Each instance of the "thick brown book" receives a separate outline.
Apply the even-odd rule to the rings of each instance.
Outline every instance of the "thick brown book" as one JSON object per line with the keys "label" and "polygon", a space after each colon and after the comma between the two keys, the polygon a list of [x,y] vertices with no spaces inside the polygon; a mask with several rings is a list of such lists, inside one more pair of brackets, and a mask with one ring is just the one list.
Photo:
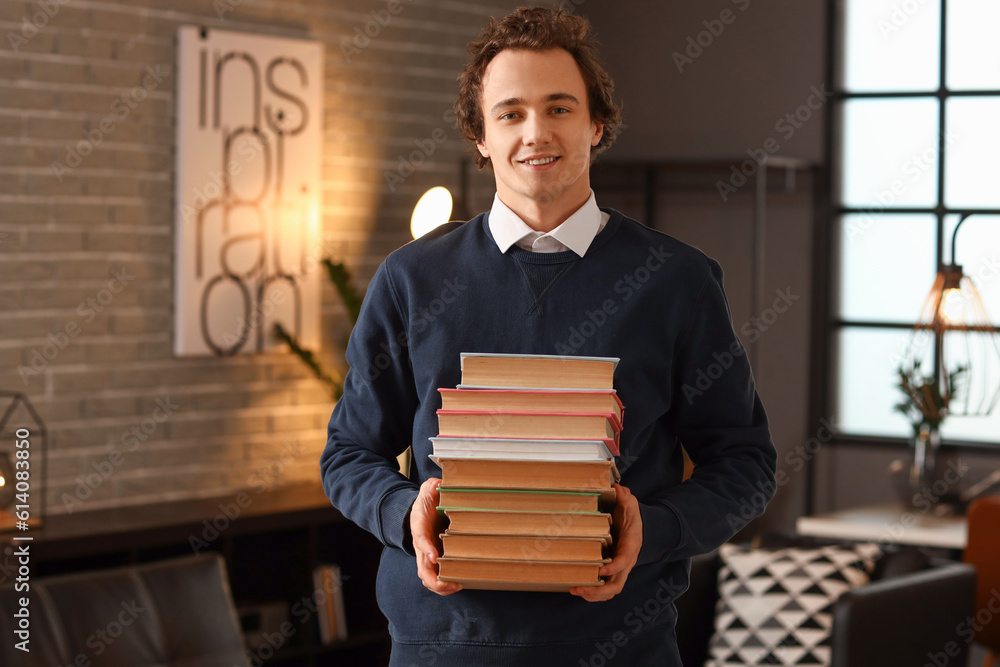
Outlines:
{"label": "thick brown book", "polygon": [[441,485],[438,489],[440,496],[439,504],[443,507],[478,509],[526,510],[545,511],[593,512],[600,509],[600,494],[595,492],[541,491],[531,491],[471,488],[454,488]]}
{"label": "thick brown book", "polygon": [[617,443],[621,425],[614,413],[579,413],[484,410],[474,411],[441,409],[437,411],[440,436],[480,438],[568,439],[603,440],[613,455],[619,455]]}
{"label": "thick brown book", "polygon": [[572,391],[539,389],[535,390],[519,389],[475,389],[439,388],[443,410],[486,410],[548,412],[614,413],[619,422],[622,422],[623,406],[614,389],[597,391],[581,390]]}
{"label": "thick brown book", "polygon": [[605,558],[605,552],[610,544],[610,538],[547,537],[487,534],[481,535],[477,534],[445,533],[441,536],[444,548],[444,556],[474,558],[495,558],[517,560],[546,561],[599,561]]}
{"label": "thick brown book", "polygon": [[495,559],[456,558],[443,556],[438,559],[440,580],[461,583],[465,588],[487,590],[556,591],[566,591],[575,586],[595,586],[604,585],[598,574],[603,561],[591,562],[549,561],[527,561]]}
{"label": "thick brown book", "polygon": [[440,507],[449,521],[447,534],[496,534],[547,537],[596,537],[602,539],[609,536],[613,517],[609,514],[597,512],[564,512],[497,510],[486,510]]}
{"label": "thick brown book", "polygon": [[613,375],[618,359],[609,357],[583,357],[556,355],[530,355],[461,353],[462,388],[525,388],[606,390],[613,388]]}
{"label": "thick brown book", "polygon": [[442,484],[454,487],[537,490],[602,491],[610,490],[611,484],[619,478],[613,460],[595,461],[548,461],[505,459],[432,457],[442,469]]}

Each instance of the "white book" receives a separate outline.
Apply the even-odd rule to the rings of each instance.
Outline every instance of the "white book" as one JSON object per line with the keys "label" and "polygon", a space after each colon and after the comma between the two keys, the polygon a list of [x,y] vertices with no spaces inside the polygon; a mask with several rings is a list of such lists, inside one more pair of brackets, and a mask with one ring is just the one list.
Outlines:
{"label": "white book", "polygon": [[438,436],[430,438],[432,445],[431,457],[466,458],[516,459],[527,460],[604,460],[614,458],[604,442],[599,440],[502,439],[498,438],[470,438]]}

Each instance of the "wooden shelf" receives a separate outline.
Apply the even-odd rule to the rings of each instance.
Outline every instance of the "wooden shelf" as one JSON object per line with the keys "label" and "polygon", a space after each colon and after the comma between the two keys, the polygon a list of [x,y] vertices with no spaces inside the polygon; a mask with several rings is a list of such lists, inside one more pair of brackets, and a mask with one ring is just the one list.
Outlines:
{"label": "wooden shelf", "polygon": [[[237,493],[223,496],[80,512],[46,517],[42,528],[31,532],[36,543],[55,541],[65,542],[80,539],[92,541],[98,538],[112,539],[123,534],[139,534],[190,528],[191,524],[224,515],[223,507],[237,503]],[[248,500],[244,507],[237,506],[238,512],[237,520],[231,521],[233,530],[239,530],[248,518],[258,523],[272,518],[276,525],[292,517],[302,521],[329,520],[342,520],[342,516],[331,506],[319,484],[309,484],[286,487],[260,493],[250,490],[244,492]]]}

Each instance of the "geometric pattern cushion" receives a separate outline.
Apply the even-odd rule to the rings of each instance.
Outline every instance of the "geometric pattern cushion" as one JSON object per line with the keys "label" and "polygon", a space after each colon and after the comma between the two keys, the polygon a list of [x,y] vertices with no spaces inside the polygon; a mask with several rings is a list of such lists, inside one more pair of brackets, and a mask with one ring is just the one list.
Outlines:
{"label": "geometric pattern cushion", "polygon": [[729,544],[720,546],[719,596],[715,617],[715,632],[709,644],[710,655],[705,667],[721,667],[735,665],[830,665],[833,603],[847,590],[866,584],[880,551],[876,544],[786,548],[777,550],[749,549]]}

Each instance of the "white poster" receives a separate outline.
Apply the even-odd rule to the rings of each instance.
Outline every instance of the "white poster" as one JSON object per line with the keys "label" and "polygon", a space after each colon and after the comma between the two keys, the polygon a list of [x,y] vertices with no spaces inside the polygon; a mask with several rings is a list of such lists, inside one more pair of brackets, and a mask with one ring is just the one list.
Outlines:
{"label": "white poster", "polygon": [[175,355],[227,355],[258,353],[276,344],[273,324],[279,323],[305,346],[314,349],[320,346],[320,244],[323,44],[305,40],[269,37],[189,26],[180,28],[178,38],[175,301]]}

